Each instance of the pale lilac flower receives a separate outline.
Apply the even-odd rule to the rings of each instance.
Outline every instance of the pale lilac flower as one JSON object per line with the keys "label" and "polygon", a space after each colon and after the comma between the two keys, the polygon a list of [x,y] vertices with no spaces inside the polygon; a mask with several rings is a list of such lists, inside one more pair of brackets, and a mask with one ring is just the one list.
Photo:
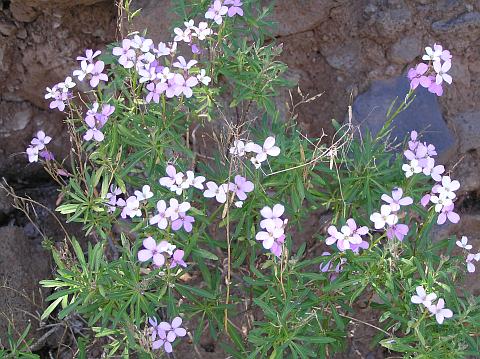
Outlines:
{"label": "pale lilac flower", "polygon": [[104,137],[104,135],[97,126],[100,124],[94,119],[96,118],[89,116],[88,115],[85,119],[86,125],[87,123],[88,128],[86,132],[83,137],[85,141],[90,141],[92,138],[96,140],[95,141],[99,142],[103,141]]}
{"label": "pale lilac flower", "polygon": [[375,229],[380,229],[384,228],[387,223],[390,227],[391,226],[395,225],[398,221],[398,217],[396,214],[392,213],[392,208],[388,205],[382,205],[380,209],[380,213],[375,212],[370,216],[370,220],[375,223],[374,224]]}
{"label": "pale lilac flower", "polygon": [[362,249],[368,249],[369,247],[369,243],[366,241],[362,239],[361,243],[357,244],[354,244],[350,243],[350,249],[355,253],[359,253],[359,250]]}
{"label": "pale lilac flower", "polygon": [[177,199],[173,198],[171,198],[169,202],[170,206],[169,207],[166,211],[166,216],[170,218],[173,222],[174,221],[179,218],[180,214],[180,213],[184,213],[188,211],[191,207],[190,203],[189,202],[185,202],[179,203]]}
{"label": "pale lilac flower", "polygon": [[438,300],[436,304],[429,305],[431,306],[427,307],[431,314],[435,315],[438,324],[442,324],[445,318],[450,318],[453,316],[453,312],[450,309],[444,308],[445,304],[444,300],[442,298],[438,299]]}
{"label": "pale lilac flower", "polygon": [[184,57],[182,56],[178,56],[177,59],[178,61],[173,63],[173,66],[184,70],[187,71],[196,64],[199,62],[195,60],[191,60],[187,63]]}
{"label": "pale lilac flower", "polygon": [[[115,111],[115,107],[111,105],[107,104],[102,104],[102,109],[100,113],[95,113],[94,116],[97,122],[97,126],[98,128],[102,128],[106,123],[110,115]],[[95,106],[94,104],[95,112],[96,110]]]}
{"label": "pale lilac flower", "polygon": [[174,31],[175,35],[174,40],[175,42],[179,42],[184,41],[182,42],[191,43],[192,33],[191,29],[187,28],[188,29],[183,30],[177,27],[178,28],[174,28]]}
{"label": "pale lilac flower", "polygon": [[136,197],[137,196],[130,196],[126,201],[122,211],[121,213],[121,217],[125,219],[127,216],[131,218],[137,217],[135,216],[141,217],[141,211],[139,207],[140,203]]}
{"label": "pale lilac flower", "polygon": [[179,249],[178,249],[173,252],[173,254],[171,260],[170,268],[174,268],[178,265],[183,267],[187,267],[187,265],[184,261],[183,259],[184,255],[184,251]]}
{"label": "pale lilac flower", "polygon": [[174,78],[177,86],[176,87],[175,95],[180,96],[183,92],[183,94],[186,98],[190,98],[193,94],[192,88],[198,84],[198,81],[196,77],[192,76],[188,77],[186,81],[185,79],[182,75],[176,74]]}
{"label": "pale lilac flower", "polygon": [[443,95],[443,88],[441,84],[437,84],[434,76],[430,76],[431,84],[428,88],[428,91],[435,94],[440,97],[441,96]]}
{"label": "pale lilac flower", "polygon": [[163,56],[167,56],[171,54],[171,50],[170,49],[165,43],[161,42],[160,42],[157,48],[153,47],[153,51],[156,55],[158,57]]}
{"label": "pale lilac flower", "polygon": [[269,223],[273,223],[276,227],[280,227],[284,224],[280,217],[284,214],[285,208],[282,204],[276,204],[271,208],[267,206],[266,206],[261,209],[260,213],[264,219],[260,222],[260,227],[262,228],[266,228]]}
{"label": "pale lilac flower", "polygon": [[206,180],[204,176],[195,176],[193,171],[186,171],[186,177],[182,184],[181,185],[183,189],[186,189],[192,186],[198,189],[202,190],[204,189],[203,182]]}
{"label": "pale lilac flower", "polygon": [[176,96],[180,95],[183,90],[182,87],[179,92],[177,89],[178,85],[175,79],[175,75],[179,75],[181,78],[180,82],[183,78],[183,82],[184,80],[183,76],[178,74],[175,74],[174,78],[171,79],[167,81],[167,87],[165,91],[165,94],[167,98],[172,98],[175,96]]}
{"label": "pale lilac flower", "polygon": [[54,96],[54,99],[51,103],[50,101],[49,108],[51,109],[58,108],[59,111],[63,111],[65,108],[65,103],[68,99],[69,97],[68,93],[62,92],[57,90]]}
{"label": "pale lilac flower", "polygon": [[134,191],[135,196],[137,197],[138,201],[141,201],[146,200],[152,197],[153,197],[153,192],[151,192],[150,187],[149,185],[145,185],[142,187],[142,191],[137,191],[139,190]]}
{"label": "pale lilac flower", "polygon": [[152,82],[152,83],[147,84],[146,89],[149,91],[145,99],[146,102],[149,103],[153,100],[153,102],[158,103],[159,103],[160,99],[160,95],[164,92],[165,92],[167,86],[163,83],[158,83],[156,84]]}
{"label": "pale lilac flower", "polygon": [[275,146],[275,137],[271,136],[267,137],[262,148],[260,152],[258,152],[256,157],[259,162],[263,162],[267,159],[267,155],[277,157],[280,153],[280,148],[277,146]]}
{"label": "pale lilac flower", "polygon": [[421,198],[420,202],[423,207],[426,207],[428,204],[431,198],[431,194],[427,194],[425,195]]}
{"label": "pale lilac flower", "polygon": [[182,319],[179,317],[175,317],[171,324],[164,322],[160,322],[160,328],[165,331],[167,335],[166,337],[166,341],[164,344],[164,348],[167,353],[171,353],[173,349],[172,348],[171,343],[174,342],[177,337],[183,337],[186,335],[186,331],[184,328],[180,327],[182,323]]}
{"label": "pale lilac flower", "polygon": [[440,56],[443,61],[448,62],[446,61],[451,61],[452,57],[452,56],[449,50],[443,50],[442,53],[442,55]]}
{"label": "pale lilac flower", "polygon": [[326,245],[331,245],[337,242],[337,246],[340,251],[344,251],[351,248],[351,244],[359,244],[363,242],[361,238],[357,233],[356,235],[349,225],[345,225],[341,227],[339,232],[334,226],[330,226],[327,231],[331,235],[326,240]]}
{"label": "pale lilac flower", "polygon": [[59,93],[58,85],[56,85],[51,88],[47,87],[46,88],[47,93],[44,96],[45,99],[55,98],[55,97],[58,91]]}
{"label": "pale lilac flower", "polygon": [[254,165],[255,169],[259,169],[261,166],[261,161],[260,163],[256,157],[251,157],[250,160],[253,165]]}
{"label": "pale lilac flower", "polygon": [[207,198],[211,198],[215,197],[218,203],[225,203],[227,199],[228,188],[228,184],[222,184],[219,186],[214,182],[210,181],[206,183],[206,185],[207,189],[205,190],[203,195]]}
{"label": "pale lilac flower", "polygon": [[86,52],[85,56],[79,56],[75,59],[78,61],[85,61],[91,63],[93,62],[93,59],[101,54],[101,51],[96,50],[94,53],[92,49],[87,49]]}
{"label": "pale lilac flower", "polygon": [[167,177],[164,177],[160,178],[159,183],[163,186],[169,188],[173,186],[176,182],[177,178],[177,174],[176,170],[174,166],[169,164],[168,166],[167,164],[166,171]]}
{"label": "pale lilac flower", "polygon": [[229,150],[230,154],[235,155],[233,156],[243,157],[245,154],[246,153],[245,148],[245,143],[241,140],[234,140],[233,145]]}
{"label": "pale lilac flower", "polygon": [[430,78],[424,75],[428,69],[427,65],[423,63],[419,63],[415,68],[411,68],[408,73],[408,75],[407,75],[410,80],[410,87],[413,89],[417,88],[419,84],[423,87],[428,88],[431,82]]}
{"label": "pale lilac flower", "polygon": [[36,147],[29,146],[26,150],[27,156],[28,154],[28,159],[30,163],[37,162],[38,162],[39,149]]}
{"label": "pale lilac flower", "polygon": [[178,218],[171,223],[172,230],[176,231],[182,228],[183,227],[187,233],[191,232],[193,227],[192,224],[195,220],[194,217],[187,215],[183,212],[179,212],[178,214]]}
{"label": "pale lilac flower", "polygon": [[198,81],[205,85],[208,85],[211,81],[211,77],[207,76],[206,77],[206,73],[205,69],[201,69],[199,74],[197,74],[197,77]]}
{"label": "pale lilac flower", "polygon": [[392,197],[391,197],[386,194],[381,195],[381,199],[389,204],[393,212],[394,211],[398,211],[400,208],[400,206],[407,206],[412,204],[414,200],[410,197],[403,197],[402,199],[403,194],[403,190],[400,188],[395,188],[392,192]]}
{"label": "pale lilac flower", "polygon": [[156,215],[152,217],[151,217],[149,221],[150,225],[155,225],[155,224],[161,229],[166,229],[168,225],[168,217],[166,212],[167,208],[166,202],[163,200],[159,200],[156,206],[158,211]]}
{"label": "pale lilac flower", "polygon": [[387,238],[391,239],[396,238],[401,241],[403,241],[404,237],[408,234],[408,230],[409,230],[408,226],[404,224],[398,224],[398,223],[388,227],[386,232],[387,236]]}
{"label": "pale lilac flower", "polygon": [[91,74],[92,76],[90,80],[90,86],[93,88],[97,87],[100,81],[108,82],[108,75],[103,73],[104,67],[105,65],[103,61],[97,61],[94,65],[93,69],[91,70]]}
{"label": "pale lilac flower", "polygon": [[113,183],[110,187],[110,192],[107,193],[106,197],[108,200],[108,210],[110,213],[115,211],[117,203],[117,196],[118,196],[123,193],[121,189],[115,185]]}
{"label": "pale lilac flower", "polygon": [[468,253],[466,259],[467,267],[467,271],[470,273],[474,273],[476,269],[474,264],[473,263],[474,260],[478,262],[479,260],[480,262],[480,253],[475,254],[471,253]]}
{"label": "pale lilac flower", "polygon": [[138,57],[135,64],[135,68],[137,72],[143,69],[149,69],[154,61],[155,61],[155,57],[156,56],[151,53],[147,52],[148,53],[144,53],[139,56]]}
{"label": "pale lilac flower", "polygon": [[237,201],[235,202],[234,203],[235,207],[240,208],[244,207],[243,206],[243,201]]}
{"label": "pale lilac flower", "polygon": [[131,47],[138,49],[143,52],[145,53],[149,52],[149,51],[153,45],[153,40],[149,39],[146,39],[138,35],[134,35],[134,37],[132,41],[131,42]]}
{"label": "pale lilac flower", "polygon": [[426,307],[428,308],[437,297],[436,293],[427,294],[425,290],[422,286],[417,286],[416,288],[416,292],[417,294],[412,296],[411,298],[411,302],[415,304],[422,304]]}
{"label": "pale lilac flower", "polygon": [[234,183],[229,183],[229,190],[235,193],[239,200],[245,201],[247,197],[247,193],[248,193],[254,190],[254,184],[250,181],[249,181],[244,177],[237,175],[236,175],[234,179]]}
{"label": "pale lilac flower", "polygon": [[460,219],[460,216],[455,212],[453,212],[454,208],[454,204],[452,203],[451,205],[443,207],[440,214],[439,215],[437,220],[437,224],[441,225],[445,223],[447,219],[452,223],[458,223]]}
{"label": "pale lilac flower", "polygon": [[50,142],[52,138],[51,137],[46,135],[44,131],[41,130],[37,132],[36,137],[33,138],[31,142],[32,145],[40,150],[44,149],[46,144],[50,143]]}
{"label": "pale lilac flower", "polygon": [[[324,264],[320,264],[320,270],[325,273],[330,272],[331,272],[329,275],[329,279],[331,282],[335,280],[338,276],[341,271],[342,271],[343,265],[347,262],[346,258],[340,258],[340,259],[339,263],[335,266],[335,268],[332,273],[331,271],[332,265],[331,260]],[[322,256],[329,256],[332,255],[328,252],[324,252],[323,251]]]}
{"label": "pale lilac flower", "polygon": [[163,83],[167,82],[169,80],[173,79],[175,75],[175,73],[171,72],[169,68],[168,67],[164,67],[161,72],[157,74],[157,78]]}
{"label": "pale lilac flower", "polygon": [[79,81],[83,81],[83,79],[87,76],[85,75],[91,74],[94,69],[94,64],[90,63],[87,63],[87,61],[82,61],[81,64],[81,69],[75,70],[72,75],[77,77]]}
{"label": "pale lilac flower", "polygon": [[441,181],[442,176],[441,176],[445,171],[444,165],[440,165],[434,166],[435,161],[433,158],[429,157],[428,156],[426,165],[423,169],[423,173],[428,176],[430,176],[436,181]]}
{"label": "pale lilac flower", "polygon": [[143,83],[156,80],[157,78],[157,74],[156,67],[151,66],[151,63],[149,68],[142,68],[138,70],[138,73],[140,77],[139,82],[142,83]]}
{"label": "pale lilac flower", "polygon": [[442,65],[440,61],[436,61],[433,63],[433,67],[436,73],[437,73],[436,78],[436,84],[439,85],[444,81],[450,84],[452,83],[452,79],[451,75],[447,74],[451,67],[451,62],[449,61],[443,63]]}
{"label": "pale lilac flower", "polygon": [[466,236],[462,236],[461,239],[461,241],[456,241],[456,245],[459,247],[464,249],[468,251],[472,249],[472,245],[468,244],[468,238]]}
{"label": "pale lilac flower", "polygon": [[205,40],[207,36],[211,35],[214,32],[208,27],[208,23],[206,22],[200,22],[197,28],[193,29],[196,33],[197,38],[200,40]]}
{"label": "pale lilac flower", "polygon": [[140,250],[137,255],[140,262],[144,262],[149,261],[151,258],[155,266],[159,267],[163,266],[165,262],[165,258],[160,247],[152,237],[147,237],[143,242],[143,246],[145,249]]}
{"label": "pale lilac flower", "polygon": [[111,50],[114,56],[119,56],[118,63],[127,69],[132,68],[134,65],[135,60],[136,56],[135,52],[131,47],[131,40],[129,39],[123,39],[122,42],[122,46],[120,47],[115,47]]}
{"label": "pale lilac flower", "polygon": [[403,164],[402,169],[405,173],[405,176],[408,178],[415,174],[422,172],[422,168],[419,165],[418,160],[414,159],[412,160],[411,160],[409,164]]}
{"label": "pale lilac flower", "polygon": [[191,44],[191,50],[193,54],[197,54],[197,55],[202,53],[203,52],[201,48],[196,44]]}
{"label": "pale lilac flower", "polygon": [[240,7],[243,5],[241,1],[242,0],[225,0],[224,5],[231,5],[229,8],[227,13],[229,17],[232,17],[236,15],[243,16],[243,9]]}
{"label": "pale lilac flower", "polygon": [[271,249],[274,244],[275,240],[281,237],[284,233],[284,229],[281,227],[277,227],[273,221],[272,222],[268,222],[264,229],[266,230],[262,231],[261,231],[256,234],[256,240],[261,241],[264,248],[267,249]]}
{"label": "pale lilac flower", "polygon": [[211,19],[220,25],[223,21],[222,16],[223,16],[228,13],[228,8],[225,6],[223,6],[221,1],[219,0],[215,0],[213,4],[208,10],[205,14],[205,18],[207,19]]}

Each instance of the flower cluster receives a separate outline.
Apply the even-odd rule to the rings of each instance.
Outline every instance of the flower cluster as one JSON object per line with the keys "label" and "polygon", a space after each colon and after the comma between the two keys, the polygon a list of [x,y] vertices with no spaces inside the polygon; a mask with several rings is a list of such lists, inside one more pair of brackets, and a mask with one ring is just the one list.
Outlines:
{"label": "flower cluster", "polygon": [[445,308],[445,304],[444,299],[440,298],[435,305],[433,302],[437,299],[437,295],[434,293],[427,294],[425,290],[422,286],[416,286],[416,295],[411,296],[411,302],[415,304],[421,304],[433,315],[435,315],[436,319],[439,324],[443,323],[445,318],[450,318],[453,316],[453,312],[449,309]]}
{"label": "flower cluster", "polygon": [[413,203],[413,199],[407,196],[403,198],[403,190],[400,188],[394,188],[391,195],[383,194],[380,198],[388,204],[381,205],[380,212],[371,213],[370,219],[374,224],[376,230],[384,229],[387,225],[386,234],[389,239],[397,238],[398,240],[402,241],[407,234],[409,229],[407,225],[398,223],[399,217],[398,213],[402,206],[408,206]]}
{"label": "flower cluster", "polygon": [[186,171],[186,175],[182,172],[178,172],[174,166],[169,164],[166,168],[166,172],[167,176],[163,177],[159,180],[160,185],[164,186],[174,192],[178,195],[182,194],[184,190],[186,190],[191,187],[194,187],[201,190],[204,188],[203,183],[205,181],[205,177],[201,176],[195,176],[194,171]]}
{"label": "flower cluster", "polygon": [[233,182],[218,185],[212,181],[207,182],[206,185],[207,189],[205,190],[203,194],[205,198],[214,198],[220,203],[224,203],[226,202],[229,191],[233,192],[239,200],[235,202],[236,207],[242,207],[243,201],[247,199],[247,193],[254,191],[254,184],[250,181],[248,181],[244,176],[236,175]]}
{"label": "flower cluster", "polygon": [[223,16],[227,15],[231,17],[238,15],[239,17],[244,15],[242,7],[243,3],[239,0],[226,0],[222,2],[221,0],[215,0],[205,14],[205,18],[212,20],[219,25],[223,23]]}
{"label": "flower cluster", "polygon": [[414,174],[422,173],[437,182],[432,188],[431,193],[426,194],[421,200],[421,204],[425,207],[430,202],[435,205],[435,210],[439,215],[437,220],[437,224],[444,224],[447,219],[453,223],[457,223],[460,219],[457,213],[453,212],[454,208],[453,200],[457,197],[455,193],[460,187],[460,182],[453,180],[448,176],[443,176],[445,169],[443,165],[435,165],[435,161],[433,157],[437,155],[434,145],[420,142],[416,139],[418,135],[416,131],[412,131],[410,135],[410,140],[408,144],[409,149],[404,152],[405,157],[410,161],[408,164],[403,164],[402,168],[405,172],[407,179]]}
{"label": "flower cluster", "polygon": [[280,148],[277,146],[275,146],[275,137],[270,136],[265,139],[263,146],[258,145],[251,141],[246,143],[242,140],[235,140],[232,146],[229,151],[233,156],[242,157],[249,153],[256,153],[250,159],[256,169],[260,168],[262,163],[266,161],[268,156],[277,157],[280,153]]}
{"label": "flower cluster", "polygon": [[263,218],[259,225],[263,230],[258,232],[256,235],[256,240],[261,241],[264,248],[270,250],[275,256],[280,257],[283,251],[283,245],[285,241],[285,228],[289,220],[281,218],[285,210],[284,206],[280,204],[276,204],[271,208],[266,206],[259,212]]}
{"label": "flower cluster", "polygon": [[426,53],[421,59],[429,63],[419,63],[415,68],[410,68],[407,75],[410,81],[410,85],[411,89],[416,89],[419,85],[428,89],[429,92],[434,93],[438,96],[443,95],[443,90],[442,83],[445,82],[451,85],[452,81],[452,77],[447,73],[450,69],[452,56],[448,50],[444,50],[441,45],[434,44],[433,49],[430,46],[425,48]]}
{"label": "flower cluster", "polygon": [[51,99],[51,101],[49,105],[50,109],[58,108],[59,111],[64,111],[65,107],[69,99],[73,97],[73,93],[69,90],[76,86],[71,77],[67,77],[64,81],[59,83],[55,85],[51,88],[47,87],[46,90],[47,92],[44,97],[46,100]]}
{"label": "flower cluster", "polygon": [[352,217],[346,221],[346,225],[341,227],[339,232],[336,227],[332,225],[327,230],[330,236],[326,238],[326,244],[329,245],[337,244],[337,248],[341,251],[345,251],[349,249],[357,253],[358,253],[360,249],[368,249],[369,243],[363,240],[362,236],[369,234],[369,230],[366,226],[362,226],[358,228],[356,223],[354,219]]}
{"label": "flower cluster", "polygon": [[93,105],[92,109],[87,111],[87,115],[84,120],[88,128],[86,132],[83,137],[85,141],[89,141],[93,138],[95,141],[100,142],[104,140],[104,135],[101,131],[102,128],[106,123],[110,115],[114,113],[115,107],[111,105],[107,104],[102,104],[102,109],[98,113],[99,105],[96,101]]}
{"label": "flower cluster", "polygon": [[177,231],[183,227],[186,232],[191,232],[193,228],[192,222],[193,224],[195,221],[194,217],[187,215],[186,213],[191,207],[190,202],[185,202],[179,203],[177,199],[171,198],[169,201],[169,207],[164,200],[159,200],[156,205],[157,213],[152,217],[149,220],[150,225],[157,225],[158,228],[162,229],[166,229],[170,221],[172,230]]}
{"label": "flower cluster", "polygon": [[168,260],[170,264],[168,268],[174,268],[178,265],[179,266],[186,267],[187,265],[183,259],[184,255],[184,251],[180,249],[176,249],[175,245],[171,244],[164,240],[157,244],[155,240],[151,237],[148,237],[142,241],[144,249],[138,251],[137,257],[140,262],[146,262],[152,260],[154,267],[159,268],[163,266],[166,262]]}
{"label": "flower cluster", "polygon": [[53,139],[51,137],[46,135],[44,131],[41,130],[37,132],[36,136],[31,140],[31,144],[29,146],[26,150],[27,155],[30,163],[34,162],[38,162],[39,156],[47,161],[55,159],[52,153],[46,149],[46,145]]}
{"label": "flower cluster", "polygon": [[108,78],[107,74],[103,73],[105,67],[105,63],[100,60],[94,60],[94,58],[100,55],[101,51],[94,51],[87,48],[85,56],[78,56],[76,61],[80,61],[81,68],[74,71],[72,75],[77,77],[79,81],[83,81],[86,77],[89,81],[89,85],[93,88],[97,87],[101,81],[107,82]]}
{"label": "flower cluster", "polygon": [[149,331],[151,336],[152,348],[154,351],[163,347],[166,353],[170,353],[173,351],[172,344],[176,339],[178,337],[184,337],[186,334],[186,330],[181,327],[182,321],[181,317],[175,317],[171,323],[165,322],[160,322],[159,324],[156,318],[149,318],[149,325],[150,323]]}
{"label": "flower cluster", "polygon": [[194,24],[194,20],[184,22],[186,29],[174,28],[175,36],[173,42],[167,44],[160,42],[156,47],[152,40],[136,35],[131,39],[122,39],[121,46],[113,47],[112,54],[119,57],[118,61],[120,65],[127,69],[134,68],[138,74],[140,83],[144,84],[147,91],[145,101],[159,103],[163,94],[168,98],[184,96],[189,99],[193,94],[192,88],[201,83],[207,85],[212,79],[206,75],[206,70],[196,68],[197,60],[186,60],[183,56],[179,56],[174,61],[177,50],[177,42],[186,42],[191,46],[194,53],[201,53],[200,47],[194,43],[194,39],[204,40],[213,33],[206,22],[200,22],[197,28]]}
{"label": "flower cluster", "polygon": [[468,239],[466,236],[462,236],[460,241],[456,241],[456,245],[461,248],[465,250],[467,254],[466,257],[467,271],[471,273],[475,272],[475,266],[473,262],[474,261],[478,262],[479,260],[480,262],[480,252],[479,252],[475,254],[470,252],[471,248],[472,250],[472,245],[468,244]]}

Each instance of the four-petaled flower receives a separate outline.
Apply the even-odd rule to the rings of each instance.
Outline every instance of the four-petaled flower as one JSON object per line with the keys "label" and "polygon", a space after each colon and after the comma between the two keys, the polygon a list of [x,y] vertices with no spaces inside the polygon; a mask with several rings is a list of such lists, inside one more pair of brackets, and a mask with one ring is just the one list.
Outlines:
{"label": "four-petaled flower", "polygon": [[427,294],[425,290],[422,286],[417,286],[416,288],[416,292],[417,294],[412,296],[411,298],[411,302],[415,304],[422,304],[426,307],[428,308],[437,297],[438,296],[434,293]]}

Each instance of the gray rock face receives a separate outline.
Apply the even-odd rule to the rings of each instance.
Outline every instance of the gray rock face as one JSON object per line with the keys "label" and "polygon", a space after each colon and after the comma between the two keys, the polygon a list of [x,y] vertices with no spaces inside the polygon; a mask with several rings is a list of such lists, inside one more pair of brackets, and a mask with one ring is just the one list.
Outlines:
{"label": "gray rock face", "polygon": [[444,20],[437,21],[432,24],[432,29],[436,34],[451,32],[470,32],[476,29],[480,29],[480,12],[471,12],[469,13],[465,13],[455,18]]}
{"label": "gray rock face", "polygon": [[[22,228],[6,226],[8,227],[0,227],[0,276],[1,280],[0,293],[0,312],[15,322],[15,330],[20,333],[25,329],[29,322],[32,324],[31,334],[38,335],[35,331],[38,325],[28,313],[41,313],[44,308],[38,282],[50,276],[50,254],[32,243],[25,236]],[[3,316],[0,322],[0,338],[5,344],[8,323]]]}
{"label": "gray rock face", "polygon": [[[394,129],[392,135],[397,138],[400,142],[407,136],[410,131],[415,130],[422,134],[422,138],[427,142],[435,145],[439,154],[449,149],[454,143],[454,139],[453,135],[444,122],[436,96],[422,88],[416,91],[416,98],[409,108],[398,115],[393,122]],[[393,100],[398,97],[397,103],[403,100],[408,91],[409,85],[408,80],[403,76],[390,80],[374,81],[369,90],[358,96],[353,106],[353,112],[355,121],[363,128],[367,128],[373,133],[377,133],[385,123],[386,117],[386,113]]]}

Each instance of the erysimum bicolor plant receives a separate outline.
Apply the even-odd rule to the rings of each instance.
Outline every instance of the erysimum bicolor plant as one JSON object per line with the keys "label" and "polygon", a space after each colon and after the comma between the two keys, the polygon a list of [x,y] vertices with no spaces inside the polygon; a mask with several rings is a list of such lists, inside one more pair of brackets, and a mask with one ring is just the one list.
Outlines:
{"label": "erysimum bicolor plant", "polygon": [[[410,357],[463,357],[479,351],[479,301],[466,293],[458,293],[458,278],[473,274],[478,256],[465,238],[458,242],[461,255],[454,254],[455,239],[432,242],[430,234],[433,225],[462,221],[455,207],[462,187],[436,159],[435,146],[424,142],[413,128],[404,153],[398,155],[388,150],[389,135],[396,116],[409,106],[422,86],[440,96],[445,83],[452,83],[448,73],[453,56],[439,45],[426,48],[425,62],[408,72],[412,87],[402,103],[393,102],[384,126],[376,136],[366,133],[360,141],[349,121],[344,127],[334,123],[338,132],[331,138],[308,138],[295,127],[296,105],[290,106],[283,119],[274,102],[278,87],[290,84],[281,77],[287,67],[277,59],[282,49],[271,41],[267,44],[268,11],[253,1],[217,1],[177,3],[179,18],[170,38],[156,43],[145,33],[131,33],[103,50],[89,49],[78,58],[78,68],[64,81],[46,90],[51,109],[64,112],[73,147],[68,161],[58,162],[46,148],[53,140],[40,130],[26,151],[30,162],[41,161],[61,186],[62,202],[56,209],[70,221],[83,223],[87,245],[69,236],[63,250],[51,247],[57,268],[55,278],[41,283],[54,290],[42,318],[64,318],[75,312],[86,320],[94,336],[108,338],[104,355],[140,355],[151,358],[176,351],[178,345],[188,346],[187,335],[195,346],[205,335],[220,344],[227,355],[237,358],[326,358],[344,349],[349,324],[366,325],[356,317],[356,300],[367,297],[368,306],[380,311],[374,340],[388,350]],[[319,212],[329,216],[329,224],[323,229],[316,216]],[[312,236],[303,234],[307,224],[315,229]],[[302,96],[300,103],[312,101]]]}

